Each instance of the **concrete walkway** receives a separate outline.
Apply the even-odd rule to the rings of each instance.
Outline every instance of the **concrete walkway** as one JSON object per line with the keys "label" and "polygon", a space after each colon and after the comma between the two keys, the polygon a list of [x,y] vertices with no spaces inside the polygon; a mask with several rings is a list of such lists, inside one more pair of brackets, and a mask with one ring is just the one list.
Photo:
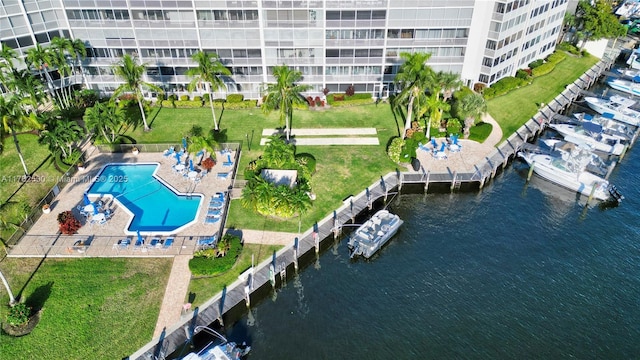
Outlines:
{"label": "concrete walkway", "polygon": [[171,271],[163,299],[153,336],[153,338],[159,337],[164,328],[168,328],[179,321],[182,314],[185,298],[186,298],[191,275],[188,265],[189,261],[192,257],[191,255],[177,255],[174,259]]}
{"label": "concrete walkway", "polygon": [[273,245],[289,245],[294,241],[295,237],[300,235],[295,233],[277,232],[270,231],[252,230],[246,230],[241,230],[242,234],[242,239],[244,243],[256,244]]}
{"label": "concrete walkway", "polygon": [[[318,128],[316,129],[305,128],[301,129],[291,129],[291,136],[329,136],[342,135],[346,136],[353,135],[376,135],[377,133],[376,128]],[[262,136],[269,136],[283,133],[282,131],[275,129],[263,129]]]}
{"label": "concrete walkway", "polygon": [[[334,145],[380,145],[376,128],[319,128],[315,129],[311,128],[291,129],[291,143],[298,145],[309,145],[313,146]],[[269,141],[266,137],[284,133],[280,130],[276,129],[263,129],[260,145],[263,146]],[[338,136],[336,137],[321,137],[323,136]]]}
{"label": "concrete walkway", "polygon": [[[295,145],[380,145],[378,137],[342,137],[338,138],[328,137],[326,138],[291,138],[291,143]],[[261,138],[260,146],[264,146],[269,140],[265,138]]]}

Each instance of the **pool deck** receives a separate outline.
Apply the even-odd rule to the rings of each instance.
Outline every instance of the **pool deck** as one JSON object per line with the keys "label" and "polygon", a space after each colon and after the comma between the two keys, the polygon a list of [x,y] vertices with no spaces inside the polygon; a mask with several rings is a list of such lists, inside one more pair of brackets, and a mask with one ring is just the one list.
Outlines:
{"label": "pool deck", "polygon": [[[205,224],[208,200],[217,192],[227,191],[233,179],[232,172],[235,168],[224,167],[222,160],[227,156],[216,152],[217,164],[198,184],[174,171],[172,167],[176,162],[175,157],[164,157],[162,153],[140,153],[136,155],[129,153],[100,153],[95,150],[85,164],[86,168],[85,172],[78,172],[60,192],[51,205],[51,213],[43,214],[27,233],[24,238],[9,251],[9,256],[29,256],[40,257],[44,255],[58,257],[97,256],[107,257],[111,256],[122,257],[171,256],[182,254],[191,254],[196,248],[197,238],[218,234],[220,223]],[[111,163],[126,163],[131,164],[156,162],[161,165],[155,175],[169,184],[177,191],[185,193],[190,192],[204,194],[203,205],[198,213],[197,222],[170,236],[175,236],[175,244],[170,249],[150,248],[134,249],[132,245],[127,249],[119,249],[113,245],[119,240],[126,238],[125,229],[130,220],[130,215],[109,198],[104,198],[105,205],[114,212],[114,216],[103,225],[90,225],[75,207],[83,204],[83,194],[90,186],[93,179],[104,165]],[[70,209],[83,224],[76,235],[58,235],[57,214]],[[84,248],[72,246],[79,240],[89,241],[90,245]],[[145,243],[148,243],[156,234],[147,234]],[[226,178],[217,177],[217,173],[229,173]],[[162,239],[168,236],[156,236]],[[130,239],[136,237],[129,235]],[[230,156],[234,158],[234,152]]]}

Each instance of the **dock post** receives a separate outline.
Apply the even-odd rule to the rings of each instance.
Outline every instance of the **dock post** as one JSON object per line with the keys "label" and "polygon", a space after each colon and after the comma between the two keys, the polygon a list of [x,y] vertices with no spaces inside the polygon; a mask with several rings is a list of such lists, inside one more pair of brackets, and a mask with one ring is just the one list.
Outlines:
{"label": "dock post", "polygon": [[398,170],[396,170],[397,174],[398,184],[398,192],[400,192],[402,188],[402,175],[400,171]]}
{"label": "dock post", "polygon": [[[319,244],[319,236],[317,232],[313,232],[313,237],[315,249],[316,254],[319,254],[319,249],[320,251]],[[335,231],[334,232],[334,237],[336,237],[340,234],[337,234],[337,230]]]}
{"label": "dock post", "polygon": [[244,288],[245,298],[245,302],[247,307],[250,307],[250,289],[249,284],[246,284]]}
{"label": "dock post", "polygon": [[250,287],[252,291],[254,288],[254,279],[255,273],[254,258],[254,254],[252,254],[251,263],[251,275]]}
{"label": "dock post", "polygon": [[295,271],[298,271],[298,253],[299,239],[297,236],[294,240],[293,255],[294,256],[293,259],[294,267]]}
{"label": "dock post", "polygon": [[452,193],[455,187],[456,179],[457,175],[457,171],[454,171],[454,172],[451,185],[450,190]]}
{"label": "dock post", "polygon": [[486,176],[483,176],[480,181],[479,189],[483,189],[486,179]]}
{"label": "dock post", "polygon": [[619,162],[620,160],[621,162],[624,157],[628,149],[629,145],[627,144],[626,144],[623,149],[619,158]]}
{"label": "dock post", "polygon": [[591,190],[587,201],[587,205],[592,201],[595,191],[598,185],[597,183],[594,183]]}
{"label": "dock post", "polygon": [[333,216],[333,228],[332,228],[334,236],[334,240],[338,238],[339,234],[337,219],[337,214],[335,210],[334,209]]}
{"label": "dock post", "polygon": [[430,171],[427,171],[427,174],[425,184],[424,190],[425,194],[428,192],[428,188],[430,180]]}
{"label": "dock post", "polygon": [[380,183],[381,187],[384,191],[384,202],[386,203],[388,195],[388,192],[386,184],[382,175],[380,178]]}
{"label": "dock post", "polygon": [[269,280],[273,288],[274,287],[275,289],[275,268],[272,262],[269,266]]}
{"label": "dock post", "polygon": [[527,182],[529,181],[533,173],[535,165],[535,161],[533,162],[532,163],[528,172],[527,178]]}
{"label": "dock post", "polygon": [[609,180],[608,179],[613,171],[617,163],[615,160],[610,166],[605,177],[605,180]]}
{"label": "dock post", "polygon": [[367,205],[369,210],[372,210],[372,207],[371,194],[369,190],[369,188],[366,188]]}
{"label": "dock post", "polygon": [[353,198],[351,195],[349,202],[350,200],[350,209],[351,219],[352,223],[355,223],[355,218],[354,209]]}

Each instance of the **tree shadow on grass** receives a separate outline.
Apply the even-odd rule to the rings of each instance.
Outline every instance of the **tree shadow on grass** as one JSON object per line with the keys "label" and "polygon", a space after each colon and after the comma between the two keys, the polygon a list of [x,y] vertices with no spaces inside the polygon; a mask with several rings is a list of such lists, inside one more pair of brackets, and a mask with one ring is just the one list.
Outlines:
{"label": "tree shadow on grass", "polygon": [[389,105],[392,113],[394,117],[394,120],[396,125],[398,136],[402,136],[400,123],[399,125],[398,120],[399,116],[401,119],[402,128],[404,129],[404,124],[406,120],[405,116],[400,107],[394,107],[395,97],[395,95],[391,95],[389,99]]}
{"label": "tree shadow on grass", "polygon": [[54,282],[51,281],[46,284],[40,286],[33,291],[28,297],[25,302],[29,306],[31,307],[33,312],[37,312],[41,310],[51,294]]}

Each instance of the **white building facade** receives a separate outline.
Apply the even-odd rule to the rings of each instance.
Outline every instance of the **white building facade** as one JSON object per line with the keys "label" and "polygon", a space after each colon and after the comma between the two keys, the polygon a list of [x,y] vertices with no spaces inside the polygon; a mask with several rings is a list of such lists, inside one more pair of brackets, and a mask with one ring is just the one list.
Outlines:
{"label": "white building facade", "polygon": [[428,52],[432,54],[429,64],[434,70],[456,72],[469,87],[479,82],[488,85],[525,67],[533,60],[545,57],[555,49],[568,0],[519,0],[511,1],[477,0],[222,0],[0,0],[0,40],[22,55],[37,42],[46,47],[52,37],[59,36],[83,39],[87,45],[88,56],[83,64],[89,87],[109,93],[119,85],[110,68],[125,53],[138,56],[147,66],[146,81],[158,84],[169,93],[183,93],[190,80],[184,73],[194,65],[190,57],[199,50],[217,53],[233,75],[226,79],[229,93],[242,93],[248,98],[259,98],[262,85],[273,81],[271,66],[285,64],[301,71],[304,76],[303,82],[312,86],[312,94],[327,88],[333,92],[341,92],[351,85],[359,92],[369,92],[375,96],[384,95],[393,90],[393,81],[399,65],[401,52]]}

